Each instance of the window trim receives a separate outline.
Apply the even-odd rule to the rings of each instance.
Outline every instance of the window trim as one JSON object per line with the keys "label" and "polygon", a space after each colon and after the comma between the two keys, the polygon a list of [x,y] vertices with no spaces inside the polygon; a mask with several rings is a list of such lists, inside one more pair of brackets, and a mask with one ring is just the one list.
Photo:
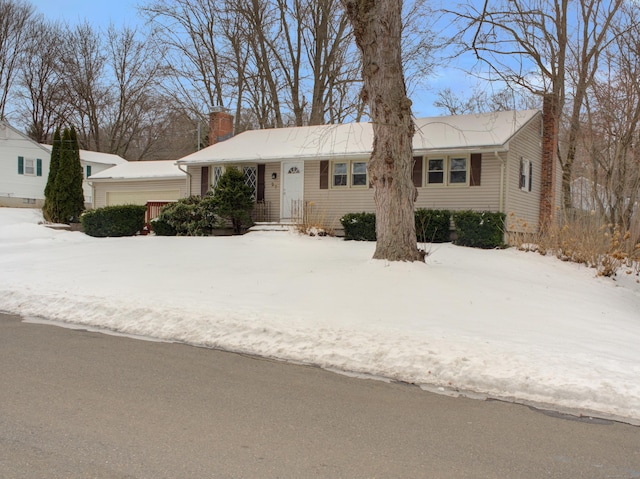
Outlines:
{"label": "window trim", "polygon": [[[358,159],[352,160],[331,160],[329,163],[329,189],[334,189],[338,190],[347,189],[368,189],[370,184],[368,166],[368,160]],[[354,184],[354,175],[362,175],[362,173],[355,173],[355,164],[365,164],[365,180],[364,184],[358,185]],[[346,172],[343,174],[336,175],[334,166],[342,164],[346,165]],[[344,176],[346,177],[344,185],[335,185],[335,176]]]}
{"label": "window trim", "polygon": [[[470,187],[471,165],[471,156],[469,152],[464,154],[452,155],[424,156],[423,159],[424,172],[423,177],[423,184],[425,188],[460,187]],[[440,172],[440,170],[429,170],[429,160],[443,160],[443,167],[442,171],[443,179],[441,183],[429,182],[429,172]],[[451,175],[452,171],[465,171],[465,182],[451,182]],[[461,160],[465,159],[465,170],[451,170],[451,165],[453,160]]]}
{"label": "window trim", "polygon": [[524,157],[520,157],[519,177],[519,189],[524,192],[532,192],[532,187],[533,164],[531,160]]}
{"label": "window trim", "polygon": [[[32,158],[26,158],[25,156],[24,161],[24,175],[27,176],[36,176],[36,171],[37,173],[36,166],[36,160]],[[27,170],[31,169],[32,171],[30,172]],[[31,166],[28,166],[30,162]]]}

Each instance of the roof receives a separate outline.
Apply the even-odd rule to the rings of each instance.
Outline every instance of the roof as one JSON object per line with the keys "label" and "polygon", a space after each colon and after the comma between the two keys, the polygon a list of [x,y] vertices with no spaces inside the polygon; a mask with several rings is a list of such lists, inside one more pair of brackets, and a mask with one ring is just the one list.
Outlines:
{"label": "roof", "polygon": [[139,161],[127,162],[102,171],[90,176],[88,180],[124,180],[147,179],[157,178],[158,179],[184,179],[186,175],[185,171],[180,170],[173,160],[164,160],[162,161]]}
{"label": "roof", "polygon": [[[330,159],[345,157],[370,156],[373,143],[373,129],[371,123],[352,123],[348,124],[295,127],[246,131],[230,139],[203,149],[178,160],[178,164],[210,164],[220,162],[260,162],[278,161],[289,158]],[[415,119],[416,132],[413,141],[414,152],[488,148],[505,149],[513,135],[536,116],[541,114],[538,110],[526,110]]]}
{"label": "roof", "polygon": [[[98,164],[109,165],[119,165],[127,163],[128,161],[118,155],[107,153],[98,152],[80,149],[79,152],[81,161]],[[47,149],[50,153],[53,145],[42,144],[40,145]]]}

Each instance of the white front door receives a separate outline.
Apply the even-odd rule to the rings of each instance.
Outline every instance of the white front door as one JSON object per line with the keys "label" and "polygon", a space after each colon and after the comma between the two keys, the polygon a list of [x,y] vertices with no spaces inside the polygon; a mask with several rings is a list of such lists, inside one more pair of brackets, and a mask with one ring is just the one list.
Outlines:
{"label": "white front door", "polygon": [[304,173],[304,162],[300,161],[286,161],[282,163],[282,181],[281,214],[281,220],[290,221],[301,221],[303,217],[303,195]]}

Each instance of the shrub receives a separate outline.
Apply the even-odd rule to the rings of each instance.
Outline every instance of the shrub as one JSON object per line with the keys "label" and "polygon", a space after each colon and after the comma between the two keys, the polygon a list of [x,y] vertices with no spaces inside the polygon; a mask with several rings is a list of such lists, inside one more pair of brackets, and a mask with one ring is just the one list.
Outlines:
{"label": "shrub", "polygon": [[423,243],[440,243],[450,241],[450,233],[451,213],[447,210],[417,209],[415,212],[416,233],[418,242]]}
{"label": "shrub", "polygon": [[343,216],[340,221],[344,229],[345,237],[346,240],[370,241],[376,241],[376,225],[375,214],[362,212],[363,213],[350,213]]}
{"label": "shrub", "polygon": [[198,196],[193,196],[181,199],[174,203],[168,204],[162,208],[158,217],[152,223],[152,228],[156,235],[200,236],[209,235],[213,229],[219,226],[220,222],[216,214],[212,196],[211,194],[207,194],[203,199]]}
{"label": "shrub", "polygon": [[453,217],[457,239],[453,242],[458,245],[489,249],[490,248],[503,247],[505,214],[498,212],[490,212],[460,211],[453,213]]}
{"label": "shrub", "polygon": [[251,212],[254,206],[253,189],[246,184],[244,176],[242,172],[235,168],[227,168],[223,175],[219,179],[211,201],[212,205],[215,210],[215,214],[231,222],[235,234],[241,233],[243,227],[252,225]]}
{"label": "shrub", "polygon": [[110,206],[85,212],[80,218],[83,226],[84,232],[88,235],[96,237],[109,237],[132,236],[143,230],[146,210],[146,206],[142,205],[122,205],[120,206]]}

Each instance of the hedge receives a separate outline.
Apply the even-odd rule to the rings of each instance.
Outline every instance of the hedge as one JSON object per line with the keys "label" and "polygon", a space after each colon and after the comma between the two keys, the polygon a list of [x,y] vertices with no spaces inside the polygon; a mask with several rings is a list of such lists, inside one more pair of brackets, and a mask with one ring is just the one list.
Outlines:
{"label": "hedge", "polygon": [[363,213],[350,213],[343,216],[340,221],[344,229],[346,240],[371,241],[376,241],[376,227],[375,214],[362,212]]}
{"label": "hedge", "polygon": [[96,237],[111,237],[132,236],[143,230],[146,210],[146,206],[142,205],[120,205],[118,206],[109,206],[85,212],[81,217],[81,221],[85,234]]}
{"label": "hedge", "polygon": [[488,249],[504,246],[504,225],[506,216],[504,213],[492,212],[459,211],[453,213],[453,218],[457,239],[453,242],[458,245]]}
{"label": "hedge", "polygon": [[417,241],[421,243],[441,243],[450,241],[451,215],[450,211],[446,210],[420,209],[415,210],[415,220]]}

